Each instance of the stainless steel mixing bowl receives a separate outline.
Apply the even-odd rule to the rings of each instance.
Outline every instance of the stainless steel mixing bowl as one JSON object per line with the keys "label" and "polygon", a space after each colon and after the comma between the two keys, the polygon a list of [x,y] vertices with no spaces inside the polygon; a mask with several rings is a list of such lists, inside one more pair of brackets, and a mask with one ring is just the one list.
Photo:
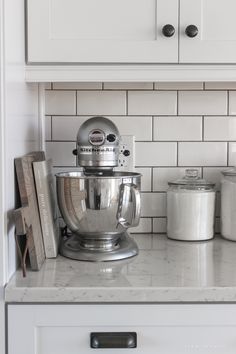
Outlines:
{"label": "stainless steel mixing bowl", "polygon": [[102,240],[111,239],[124,232],[128,228],[138,225],[140,217],[140,193],[141,175],[137,173],[121,172],[111,172],[105,175],[87,175],[82,172],[69,172],[56,174],[57,186],[57,195],[59,208],[66,224],[72,232],[87,238]]}

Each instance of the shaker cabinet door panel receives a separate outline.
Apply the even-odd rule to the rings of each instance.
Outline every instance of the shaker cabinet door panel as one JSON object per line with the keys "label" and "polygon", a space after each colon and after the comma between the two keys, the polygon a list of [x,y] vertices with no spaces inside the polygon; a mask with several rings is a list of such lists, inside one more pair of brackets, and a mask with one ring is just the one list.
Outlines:
{"label": "shaker cabinet door panel", "polygon": [[[27,5],[27,57],[29,63],[155,63],[168,62],[173,63],[178,61],[178,0],[39,0],[28,0]],[[176,28],[173,37],[165,37],[162,33],[162,27],[166,24],[171,24]]]}
{"label": "shaker cabinet door panel", "polygon": [[[114,348],[99,348],[98,353],[111,354],[133,353],[138,354],[210,354],[236,354],[236,305],[190,304],[177,305],[173,304],[151,305],[133,304],[119,305],[106,304],[100,305],[8,305],[8,354],[87,354],[95,352],[90,346],[90,334],[94,332],[105,332],[106,343],[113,344]],[[117,334],[124,331],[126,336],[131,332],[135,332],[137,336],[137,348],[117,348],[124,345],[124,341],[116,339],[116,343],[112,342],[110,331]]]}
{"label": "shaker cabinet door panel", "polygon": [[[180,56],[180,63],[236,63],[236,27],[235,23],[236,5],[236,0],[180,0],[180,46],[179,50]],[[194,32],[194,28],[188,28],[191,25],[196,26],[198,33]],[[188,35],[185,32],[187,27],[189,30]],[[196,34],[195,38],[190,36]]]}

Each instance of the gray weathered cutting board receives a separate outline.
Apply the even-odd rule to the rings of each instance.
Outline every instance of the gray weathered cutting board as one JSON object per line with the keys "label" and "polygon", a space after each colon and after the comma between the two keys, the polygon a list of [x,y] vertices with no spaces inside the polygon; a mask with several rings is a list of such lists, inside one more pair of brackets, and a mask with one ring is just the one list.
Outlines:
{"label": "gray weathered cutting board", "polygon": [[15,165],[20,197],[22,207],[16,210],[14,214],[16,223],[16,232],[18,235],[26,233],[28,238],[28,248],[31,267],[34,270],[39,270],[41,267],[45,259],[45,254],[41,227],[34,179],[32,162],[45,160],[45,155],[43,151],[37,151],[15,159]]}

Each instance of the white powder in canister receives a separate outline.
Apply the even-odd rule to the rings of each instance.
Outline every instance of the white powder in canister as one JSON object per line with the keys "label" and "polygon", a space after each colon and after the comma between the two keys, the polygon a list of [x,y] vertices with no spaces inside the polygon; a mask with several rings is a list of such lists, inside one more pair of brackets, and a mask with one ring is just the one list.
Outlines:
{"label": "white powder in canister", "polygon": [[231,240],[236,241],[236,185],[235,181],[230,180],[230,177],[226,176],[221,182],[221,232],[222,236],[226,238]]}
{"label": "white powder in canister", "polygon": [[197,190],[178,189],[174,190],[168,190],[167,195],[167,233],[169,238],[188,241],[206,240],[212,238],[214,235],[214,225],[215,203],[215,191],[213,190],[208,191],[204,190]]}

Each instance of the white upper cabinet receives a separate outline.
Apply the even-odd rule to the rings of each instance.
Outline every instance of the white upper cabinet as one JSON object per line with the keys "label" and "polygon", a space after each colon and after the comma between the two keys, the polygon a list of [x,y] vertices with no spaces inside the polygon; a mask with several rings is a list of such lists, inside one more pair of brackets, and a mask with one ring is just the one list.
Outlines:
{"label": "white upper cabinet", "polygon": [[[77,64],[86,63],[98,64],[119,63],[178,63],[178,0],[39,0],[27,0],[27,63],[57,63],[64,64],[73,63]],[[171,27],[166,29],[166,35],[162,34],[162,29],[167,24],[173,25],[171,33]]]}
{"label": "white upper cabinet", "polygon": [[77,81],[172,81],[236,81],[236,27],[235,23],[236,5],[236,0],[26,0],[27,4],[27,31],[26,35],[27,51],[26,82]]}
{"label": "white upper cabinet", "polygon": [[[219,63],[223,64],[230,63],[236,64],[236,24],[235,20],[236,10],[236,0],[180,0],[180,10],[179,57],[180,63]],[[188,35],[185,33],[187,28]],[[191,35],[195,35],[195,37],[191,37]],[[193,27],[187,27],[191,25]]]}

